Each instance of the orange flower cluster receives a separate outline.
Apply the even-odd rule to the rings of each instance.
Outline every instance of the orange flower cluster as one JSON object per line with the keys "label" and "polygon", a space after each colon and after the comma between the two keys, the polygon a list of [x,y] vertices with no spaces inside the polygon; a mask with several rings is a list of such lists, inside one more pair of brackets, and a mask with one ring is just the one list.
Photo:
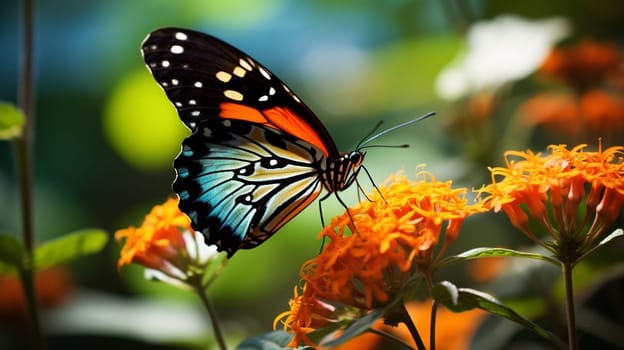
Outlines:
{"label": "orange flower cluster", "polygon": [[[521,230],[529,237],[552,251],[561,259],[577,259],[591,248],[604,231],[618,218],[624,203],[624,147],[619,146],[593,152],[584,151],[586,145],[580,145],[569,150],[563,145],[551,145],[549,154],[545,155],[528,152],[509,151],[505,153],[506,167],[491,168],[492,183],[479,191],[490,194],[484,199],[485,204],[496,211],[504,210],[513,225]],[[538,239],[528,223],[530,217],[552,236],[553,242],[545,244]]]}
{"label": "orange flower cluster", "polygon": [[624,99],[620,95],[601,89],[592,89],[578,97],[569,94],[559,93],[543,93],[533,97],[523,105],[523,114],[527,116],[527,123],[534,125],[541,125],[566,137],[583,137],[587,138],[604,137],[608,139],[615,139],[616,135],[624,131]]}
{"label": "orange flower cluster", "polygon": [[[47,269],[36,272],[34,284],[36,291],[37,303],[44,308],[51,309],[59,306],[63,304],[75,289],[75,284],[74,277],[70,269],[62,265],[58,265]],[[22,326],[26,325],[28,320],[27,305],[24,295],[23,288],[21,283],[17,276],[9,275],[4,276],[0,276],[0,284],[1,288],[0,297],[0,320],[4,321],[13,326]]]}
{"label": "orange flower cluster", "polygon": [[[371,200],[364,201],[336,218],[319,235],[330,240],[321,253],[315,258],[304,263],[301,270],[302,279],[305,284],[300,295],[297,289],[289,311],[278,316],[275,322],[283,321],[284,328],[296,334],[291,345],[303,343],[312,344],[307,334],[325,324],[335,322],[346,317],[352,318],[372,308],[388,304],[417,272],[427,272],[435,265],[435,261],[458,236],[461,224],[467,216],[484,210],[480,204],[468,205],[465,195],[467,189],[453,189],[450,182],[441,182],[423,170],[419,174],[422,180],[417,182],[410,181],[404,176],[395,176],[384,186],[380,187],[381,196],[376,193],[370,196]],[[438,245],[443,230],[445,234],[444,243],[437,256],[433,256],[434,248]]]}
{"label": "orange flower cluster", "polygon": [[606,141],[618,142],[624,131],[624,59],[617,45],[609,43],[600,43],[585,39],[577,45],[553,50],[541,68],[540,73],[545,76],[553,78],[566,84],[573,93],[567,92],[541,93],[527,101],[520,109],[530,125],[543,125],[549,130],[566,137],[574,137],[580,141],[601,137]]}
{"label": "orange flower cluster", "polygon": [[183,235],[183,231],[193,232],[189,218],[179,210],[177,204],[178,200],[172,198],[167,200],[164,204],[155,206],[145,218],[140,228],[131,227],[117,231],[115,237],[117,241],[125,240],[118,263],[119,268],[126,264],[137,263],[151,269],[160,271],[172,277],[183,279],[189,257]]}
{"label": "orange flower cluster", "polygon": [[621,66],[623,58],[620,47],[613,43],[602,43],[586,39],[573,46],[558,48],[553,50],[542,65],[540,72],[544,74],[555,78],[579,90],[583,90],[590,86],[599,84],[612,75],[621,73]]}

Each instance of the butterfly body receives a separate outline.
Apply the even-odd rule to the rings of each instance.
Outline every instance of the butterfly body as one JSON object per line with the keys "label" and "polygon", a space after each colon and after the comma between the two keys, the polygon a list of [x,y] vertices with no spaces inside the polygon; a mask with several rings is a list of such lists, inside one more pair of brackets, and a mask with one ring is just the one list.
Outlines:
{"label": "butterfly body", "polygon": [[172,187],[180,199],[180,209],[190,217],[194,229],[203,233],[207,244],[215,244],[218,250],[227,252],[230,257],[238,250],[256,247],[270,237],[285,224],[318,197],[323,189],[331,193],[342,191],[355,181],[365,153],[358,151],[339,153],[327,130],[309,108],[283,83],[268,70],[239,50],[213,37],[194,31],[176,28],[163,28],[150,33],[143,43],[142,52],[149,70],[175,106],[182,121],[193,133],[183,141],[182,150],[174,162],[177,176]]}

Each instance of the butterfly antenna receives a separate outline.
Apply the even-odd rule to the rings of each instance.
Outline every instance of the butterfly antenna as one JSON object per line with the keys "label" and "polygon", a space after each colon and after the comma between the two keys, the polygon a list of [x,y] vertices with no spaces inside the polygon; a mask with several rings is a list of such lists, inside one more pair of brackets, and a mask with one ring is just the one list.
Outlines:
{"label": "butterfly antenna", "polygon": [[[357,149],[361,149],[360,147],[384,135],[389,133],[417,122],[432,116],[435,115],[435,112],[430,112],[426,114],[412,120],[399,124],[387,129],[380,132],[372,136],[368,136],[363,141],[359,143]],[[378,123],[378,127],[379,125],[382,123]]]}
{"label": "butterfly antenna", "polygon": [[399,145],[368,145],[359,147],[358,150],[360,150],[368,148],[409,148],[409,144],[403,144]]}
{"label": "butterfly antenna", "polygon": [[379,120],[372,130],[367,133],[365,137],[363,137],[361,141],[356,145],[355,149],[359,150],[361,145],[365,142],[366,139],[370,137],[380,128],[384,121],[383,120]]}

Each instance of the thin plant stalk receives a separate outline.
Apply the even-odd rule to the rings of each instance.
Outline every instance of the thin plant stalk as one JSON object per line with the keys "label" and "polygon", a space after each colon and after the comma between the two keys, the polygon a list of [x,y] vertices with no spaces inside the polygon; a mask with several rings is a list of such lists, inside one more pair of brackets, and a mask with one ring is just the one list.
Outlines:
{"label": "thin plant stalk", "polygon": [[376,329],[370,328],[372,329],[367,330],[367,332],[378,335],[392,341],[405,348],[409,350],[416,350],[412,346],[401,339],[389,333],[385,332]]}
{"label": "thin plant stalk", "polygon": [[431,312],[430,323],[430,350],[435,350],[435,346],[436,322],[438,303],[435,301],[433,301]]}
{"label": "thin plant stalk", "polygon": [[23,36],[22,59],[18,90],[18,104],[24,116],[24,123],[22,134],[14,140],[14,153],[19,190],[22,239],[25,247],[23,264],[20,275],[30,317],[33,337],[32,342],[33,349],[45,349],[46,345],[41,328],[35,290],[34,277],[35,272],[34,259],[33,196],[32,190],[33,186],[33,159],[32,155],[34,115],[33,110],[33,9],[33,0],[23,0]]}
{"label": "thin plant stalk", "polygon": [[403,304],[400,311],[403,314],[402,321],[407,327],[409,331],[417,346],[417,350],[426,350],[425,345],[420,335],[409,314],[407,310]]}
{"label": "thin plant stalk", "polygon": [[564,262],[562,265],[562,269],[564,281],[565,294],[566,306],[567,328],[568,332],[568,346],[569,350],[576,350],[577,348],[576,326],[575,309],[572,275],[573,264]]}
{"label": "thin plant stalk", "polygon": [[227,350],[227,347],[225,341],[215,309],[210,299],[206,292],[205,288],[197,287],[195,289],[207,311],[209,315],[216,341],[217,341],[220,350]]}

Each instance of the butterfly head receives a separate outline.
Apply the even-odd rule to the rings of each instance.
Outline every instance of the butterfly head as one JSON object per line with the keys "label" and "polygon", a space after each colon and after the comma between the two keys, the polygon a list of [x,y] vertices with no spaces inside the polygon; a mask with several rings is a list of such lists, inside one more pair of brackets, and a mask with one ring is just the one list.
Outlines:
{"label": "butterfly head", "polygon": [[363,163],[365,152],[357,150],[346,153],[341,153],[340,157],[334,160],[329,160],[329,166],[324,175],[324,180],[325,186],[329,192],[336,192],[341,191],[349,187],[356,179]]}

